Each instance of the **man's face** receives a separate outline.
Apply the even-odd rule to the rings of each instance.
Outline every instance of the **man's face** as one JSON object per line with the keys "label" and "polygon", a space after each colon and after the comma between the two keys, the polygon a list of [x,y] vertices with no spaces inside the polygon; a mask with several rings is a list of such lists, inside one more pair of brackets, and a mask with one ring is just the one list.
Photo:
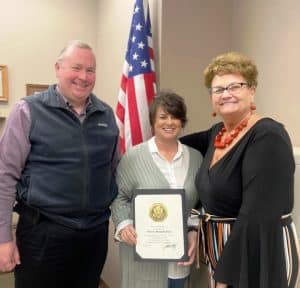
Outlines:
{"label": "man's face", "polygon": [[58,61],[55,65],[56,76],[58,80],[58,87],[63,96],[67,98],[71,103],[81,103],[85,102],[87,98],[93,90],[95,84],[96,76],[96,62],[94,54],[91,50],[75,47],[70,47],[65,53],[64,58],[60,61]]}

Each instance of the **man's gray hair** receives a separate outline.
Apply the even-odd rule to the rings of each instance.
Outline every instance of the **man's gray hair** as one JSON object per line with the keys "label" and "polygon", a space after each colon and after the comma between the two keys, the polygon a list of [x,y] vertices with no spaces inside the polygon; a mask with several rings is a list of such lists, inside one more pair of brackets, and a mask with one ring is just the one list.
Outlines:
{"label": "man's gray hair", "polygon": [[71,47],[75,47],[79,48],[86,49],[93,51],[93,49],[86,43],[80,40],[73,40],[69,42],[67,46],[64,47],[61,51],[58,56],[57,61],[58,62],[62,61],[66,53]]}

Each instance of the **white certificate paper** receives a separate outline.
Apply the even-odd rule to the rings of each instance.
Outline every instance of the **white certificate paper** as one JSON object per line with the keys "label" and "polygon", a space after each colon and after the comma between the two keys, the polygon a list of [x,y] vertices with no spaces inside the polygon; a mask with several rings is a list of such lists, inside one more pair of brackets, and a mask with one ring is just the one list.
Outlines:
{"label": "white certificate paper", "polygon": [[136,232],[137,232],[136,259],[143,260],[156,260],[179,261],[187,259],[186,222],[186,216],[184,212],[184,189],[162,189],[158,190],[144,189],[139,189],[135,191],[134,202],[134,221]]}

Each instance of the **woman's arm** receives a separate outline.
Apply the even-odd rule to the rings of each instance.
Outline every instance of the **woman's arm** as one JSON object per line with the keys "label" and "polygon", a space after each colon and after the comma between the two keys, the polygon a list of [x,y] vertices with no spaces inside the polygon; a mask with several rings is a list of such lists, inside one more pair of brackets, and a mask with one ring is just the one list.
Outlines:
{"label": "woman's arm", "polygon": [[116,228],[116,239],[120,240],[118,236],[121,230],[127,226],[133,224],[132,207],[132,192],[134,187],[133,182],[134,173],[128,173],[128,168],[131,164],[129,157],[125,154],[121,159],[117,168],[116,175],[116,180],[118,187],[118,194],[111,205],[112,219]]}
{"label": "woman's arm", "polygon": [[190,134],[184,136],[179,139],[181,143],[182,143],[199,151],[202,155],[203,156],[205,155],[210,141],[211,135],[211,129],[207,130]]}

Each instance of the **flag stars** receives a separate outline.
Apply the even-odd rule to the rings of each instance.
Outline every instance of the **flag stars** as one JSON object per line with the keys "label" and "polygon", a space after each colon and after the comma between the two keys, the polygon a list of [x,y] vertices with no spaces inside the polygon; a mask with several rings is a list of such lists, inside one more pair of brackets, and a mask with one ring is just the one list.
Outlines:
{"label": "flag stars", "polygon": [[139,31],[141,31],[143,27],[139,22],[136,26],[136,30]]}
{"label": "flag stars", "polygon": [[[151,39],[150,31],[150,27],[147,26],[151,24],[150,23],[149,18],[146,22],[143,10],[143,4],[136,4],[134,8],[134,16],[133,16],[130,28],[130,36],[128,44],[128,50],[125,57],[126,57],[128,78],[134,77],[141,74],[150,72],[154,72],[152,66],[152,62],[150,58],[149,51],[148,47]],[[143,3],[143,0],[134,0],[138,3]]]}
{"label": "flag stars", "polygon": [[132,55],[132,59],[134,60],[137,60],[139,56],[136,52]]}
{"label": "flag stars", "polygon": [[138,48],[140,49],[144,49],[144,48],[145,45],[142,41],[138,43]]}
{"label": "flag stars", "polygon": [[141,67],[142,67],[146,68],[148,64],[146,61],[147,60],[143,60],[141,63]]}
{"label": "flag stars", "polygon": [[138,13],[140,9],[140,7],[136,6],[134,10],[134,14]]}

